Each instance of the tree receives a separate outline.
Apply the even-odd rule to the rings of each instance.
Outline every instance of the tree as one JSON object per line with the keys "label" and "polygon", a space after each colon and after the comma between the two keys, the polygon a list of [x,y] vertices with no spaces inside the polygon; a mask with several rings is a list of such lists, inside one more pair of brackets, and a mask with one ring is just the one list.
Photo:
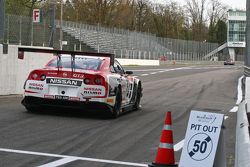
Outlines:
{"label": "tree", "polygon": [[211,42],[219,42],[217,41],[216,30],[216,25],[219,19],[220,20],[226,20],[227,8],[226,6],[222,4],[219,0],[211,0],[210,2],[211,6],[209,10],[208,9],[209,24],[208,41]]}
{"label": "tree", "polygon": [[206,40],[207,29],[206,25],[205,12],[206,0],[186,0],[186,5],[185,7],[188,14],[188,17],[191,22],[192,35],[193,39],[193,40],[202,41]]}
{"label": "tree", "polygon": [[34,7],[38,7],[40,3],[43,0],[6,0],[5,4],[6,9],[6,13],[9,14],[19,15],[30,16],[31,18],[32,14],[32,11]]}
{"label": "tree", "polygon": [[227,26],[226,22],[222,20],[218,20],[218,21],[216,25],[216,37],[217,41],[216,42],[220,44],[224,43],[226,41],[227,37]]}

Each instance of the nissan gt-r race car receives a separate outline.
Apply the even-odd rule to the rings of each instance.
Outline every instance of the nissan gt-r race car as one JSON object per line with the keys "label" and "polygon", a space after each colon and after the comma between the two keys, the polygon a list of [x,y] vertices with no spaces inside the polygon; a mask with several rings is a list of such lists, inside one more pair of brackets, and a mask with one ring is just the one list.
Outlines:
{"label": "nissan gt-r race car", "polygon": [[22,103],[29,112],[44,107],[51,107],[76,108],[88,111],[96,110],[101,112],[108,110],[114,118],[118,117],[121,112],[139,109],[141,97],[142,97],[142,85],[140,80],[132,76],[133,72],[131,71],[125,71],[116,59],[114,59],[114,54],[100,53],[76,52],[56,50],[39,49],[23,48],[19,48],[18,57],[23,60],[25,52],[53,53],[55,56],[44,68],[32,70],[29,75],[24,85],[24,96]]}

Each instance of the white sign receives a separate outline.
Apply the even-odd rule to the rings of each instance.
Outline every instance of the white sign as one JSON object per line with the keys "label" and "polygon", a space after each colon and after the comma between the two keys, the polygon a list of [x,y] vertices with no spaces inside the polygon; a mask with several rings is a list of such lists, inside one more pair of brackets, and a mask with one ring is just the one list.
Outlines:
{"label": "white sign", "polygon": [[246,47],[246,42],[228,42],[228,47]]}
{"label": "white sign", "polygon": [[41,14],[42,16],[41,11],[40,9],[39,9],[33,9],[33,22],[36,23],[40,23],[42,18]]}
{"label": "white sign", "polygon": [[216,153],[217,147],[223,121],[224,116],[223,114],[213,113],[208,112],[194,111],[192,109],[190,116],[188,125],[185,138],[185,142],[183,148],[179,165],[179,167],[213,167],[215,155]]}
{"label": "white sign", "polygon": [[67,45],[67,41],[62,41],[62,45]]}

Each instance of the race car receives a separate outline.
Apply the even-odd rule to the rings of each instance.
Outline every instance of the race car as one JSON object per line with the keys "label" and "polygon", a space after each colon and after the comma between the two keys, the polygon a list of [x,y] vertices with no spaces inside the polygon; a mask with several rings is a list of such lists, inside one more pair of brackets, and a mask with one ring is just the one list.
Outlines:
{"label": "race car", "polygon": [[233,59],[226,59],[228,60],[224,61],[224,65],[235,65],[235,61],[234,63]]}
{"label": "race car", "polygon": [[101,53],[76,52],[56,50],[39,49],[23,48],[19,48],[18,58],[23,60],[25,52],[31,52],[52,53],[56,56],[52,60],[48,62],[45,68],[37,69],[33,70],[29,75],[24,85],[24,97],[21,103],[26,107],[27,111],[33,111],[44,107],[55,108],[53,107],[74,108],[90,111],[94,110],[99,111],[108,111],[111,115],[114,118],[118,117],[121,113],[130,110],[138,110],[140,106],[140,102],[142,95],[142,82],[137,78],[132,76],[133,72],[131,71],[125,71],[123,68],[115,58],[113,54]]}

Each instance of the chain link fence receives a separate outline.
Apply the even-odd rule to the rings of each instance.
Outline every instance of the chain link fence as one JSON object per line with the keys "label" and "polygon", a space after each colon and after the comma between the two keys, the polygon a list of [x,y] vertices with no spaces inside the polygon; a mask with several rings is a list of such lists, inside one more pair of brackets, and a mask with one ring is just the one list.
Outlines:
{"label": "chain link fence", "polygon": [[[116,54],[116,56],[120,58],[141,59],[159,59],[167,60],[190,61],[206,61],[210,59],[203,59],[206,55],[218,47],[218,44],[214,43],[191,41],[157,37],[152,34],[126,30],[124,29],[102,27],[98,25],[90,25],[64,21],[62,23],[58,20],[51,22],[51,18],[44,16],[42,23],[33,23],[32,18],[14,15],[5,15],[4,34],[4,38],[3,43],[20,45],[52,47],[59,49],[60,47],[60,31],[63,30],[63,50],[76,50],[98,52],[107,52]],[[55,26],[52,25],[53,22]]]}

